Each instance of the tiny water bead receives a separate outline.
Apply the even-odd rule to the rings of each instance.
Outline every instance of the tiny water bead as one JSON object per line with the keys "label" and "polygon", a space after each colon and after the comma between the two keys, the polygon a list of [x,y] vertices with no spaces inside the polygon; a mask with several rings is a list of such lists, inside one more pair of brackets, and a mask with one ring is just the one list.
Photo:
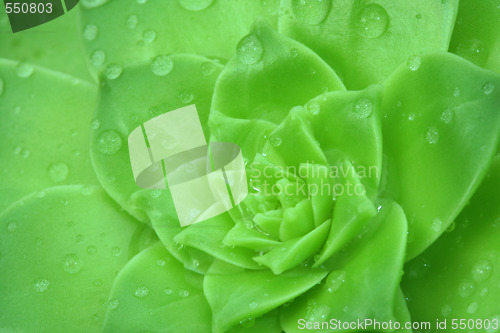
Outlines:
{"label": "tiny water bead", "polygon": [[250,328],[254,326],[255,324],[255,318],[250,318],[240,321],[240,325],[245,328]]}
{"label": "tiny water bead", "polygon": [[443,227],[443,223],[441,219],[436,218],[432,221],[431,228],[434,232],[438,232],[442,231]]}
{"label": "tiny water bead", "polygon": [[19,63],[16,69],[16,73],[18,77],[23,78],[27,78],[31,76],[33,74],[34,70],[34,66],[30,64],[26,63]]}
{"label": "tiny water bead", "polygon": [[116,153],[122,146],[122,140],[120,135],[116,131],[112,130],[106,130],[100,134],[97,140],[97,150],[101,153],[105,155],[112,155]]}
{"label": "tiny water bead", "polygon": [[358,15],[357,22],[358,31],[361,36],[365,38],[376,38],[380,36],[385,33],[388,27],[389,23],[389,17],[385,9],[381,6],[377,4],[369,4],[361,9]]}
{"label": "tiny water bead", "polygon": [[7,231],[11,233],[15,232],[17,228],[17,222],[13,221],[11,222],[7,225]]}
{"label": "tiny water bead", "polygon": [[158,76],[165,76],[169,74],[172,71],[174,64],[172,60],[169,56],[165,55],[159,55],[153,59],[151,66],[151,69],[154,74]]}
{"label": "tiny water bead", "polygon": [[194,97],[192,93],[188,90],[183,90],[179,93],[178,97],[181,103],[186,104],[190,103],[193,99]]}
{"label": "tiny water bead", "polygon": [[44,292],[49,288],[50,284],[49,280],[43,278],[38,280],[33,283],[34,290],[40,293]]}
{"label": "tiny water bead", "polygon": [[446,108],[442,113],[440,118],[442,122],[446,124],[450,124],[454,119],[455,118],[455,114],[453,110],[450,108]]}
{"label": "tiny water bead", "polygon": [[117,299],[111,299],[108,304],[109,309],[114,310],[115,310],[119,307],[120,303]]}
{"label": "tiny water bead", "polygon": [[107,79],[112,80],[114,80],[120,77],[121,75],[123,70],[122,67],[116,64],[112,64],[108,66],[107,66],[104,72],[105,75]]}
{"label": "tiny water bead", "polygon": [[298,49],[294,48],[293,47],[290,51],[291,56],[295,58],[296,57],[297,57],[299,52]]}
{"label": "tiny water bead", "polygon": [[190,293],[189,291],[185,289],[183,289],[179,290],[179,293],[178,293],[180,297],[186,298],[187,297],[191,294]]}
{"label": "tiny water bead", "polygon": [[475,282],[471,281],[463,281],[459,286],[458,290],[458,294],[463,298],[466,298],[472,296],[476,290],[476,286]]}
{"label": "tiny water bead", "polygon": [[113,256],[117,257],[118,256],[120,255],[122,251],[121,248],[117,247],[113,247],[111,251]]}
{"label": "tiny water bead", "polygon": [[212,4],[214,0],[178,0],[180,5],[185,9],[191,11],[199,11],[203,10],[207,8]]}
{"label": "tiny water bead", "polygon": [[58,183],[62,182],[66,180],[69,174],[69,168],[65,163],[61,162],[56,162],[51,164],[50,164],[47,170],[48,176],[50,180],[56,183]]}
{"label": "tiny water bead", "polygon": [[167,288],[167,289],[164,290],[164,293],[167,295],[171,295],[173,293],[172,289]]}
{"label": "tiny water bead", "polygon": [[248,35],[243,38],[238,44],[236,52],[240,60],[244,63],[248,65],[254,64],[260,61],[263,55],[263,48],[261,43],[259,39],[254,35]]}
{"label": "tiny water bead", "polygon": [[136,15],[132,15],[128,17],[127,22],[127,27],[131,30],[135,29],[137,27],[138,21],[138,17]]}
{"label": "tiny water bead", "polygon": [[[432,127],[428,128],[425,134],[425,139],[427,143],[432,144],[436,144],[439,140],[439,132],[435,127]],[[434,221],[433,222],[434,224]]]}
{"label": "tiny water bead", "polygon": [[90,60],[91,64],[95,67],[98,67],[104,64],[106,57],[105,51],[98,49],[92,52],[90,56]]}
{"label": "tiny water bead", "polygon": [[149,289],[145,286],[140,286],[135,290],[134,295],[139,298],[142,298],[148,295],[149,293]]}
{"label": "tiny water bead", "polygon": [[489,260],[484,260],[479,262],[473,267],[472,272],[473,279],[477,282],[482,282],[486,280],[491,276],[492,270],[492,264]]}
{"label": "tiny water bead", "polygon": [[86,25],[83,31],[83,35],[84,39],[88,41],[92,41],[96,39],[98,34],[98,28],[96,25],[90,24],[88,25]]}
{"label": "tiny water bead", "polygon": [[143,40],[149,43],[152,43],[156,38],[156,32],[153,30],[152,30],[148,29],[150,30],[145,30],[143,33]]}
{"label": "tiny water bead", "polygon": [[314,101],[311,101],[307,103],[306,108],[308,111],[309,112],[314,115],[318,115],[320,111],[320,106],[318,102]]}
{"label": "tiny water bead", "polygon": [[321,24],[319,23],[323,22],[328,15],[330,11],[331,5],[331,0],[292,0],[292,10],[295,17],[300,21],[307,24],[314,25]]}
{"label": "tiny water bead", "polygon": [[84,7],[91,8],[95,8],[100,6],[108,2],[110,0],[81,0],[80,2]]}
{"label": "tiny water bead", "polygon": [[[488,82],[484,84],[482,88],[485,95],[488,95],[492,93],[495,89],[494,83]],[[0,95],[1,93],[1,83],[0,85]]]}
{"label": "tiny water bead", "polygon": [[269,141],[272,146],[275,147],[279,147],[282,143],[282,138],[279,136],[272,136]]}
{"label": "tiny water bead", "polygon": [[83,244],[85,241],[85,236],[81,234],[77,234],[76,237],[76,242],[79,244]]}
{"label": "tiny water bead", "polygon": [[249,303],[249,308],[252,309],[256,309],[258,305],[258,303],[254,301],[253,301]]}
{"label": "tiny water bead", "polygon": [[201,64],[201,69],[202,75],[207,76],[208,76],[212,75],[215,71],[216,67],[214,66],[216,65],[211,62],[205,62]]}
{"label": "tiny water bead", "polygon": [[418,56],[414,55],[414,56],[409,57],[407,61],[407,67],[412,71],[416,71],[420,68],[421,64],[421,58]]}
{"label": "tiny water bead", "polygon": [[67,255],[64,261],[63,267],[66,272],[70,274],[74,274],[78,273],[81,269],[82,263],[80,259],[74,254]]}
{"label": "tiny water bead", "polygon": [[370,117],[373,111],[373,105],[371,100],[367,98],[360,98],[353,106],[352,111],[354,115],[358,118],[363,119]]}
{"label": "tiny water bead", "polygon": [[332,293],[336,292],[338,290],[343,286],[346,281],[346,275],[345,271],[335,271],[331,273],[330,273],[326,280],[326,288],[327,286],[329,292]]}
{"label": "tiny water bead", "polygon": [[453,92],[454,97],[458,97],[461,93],[461,92],[460,88],[456,87]]}

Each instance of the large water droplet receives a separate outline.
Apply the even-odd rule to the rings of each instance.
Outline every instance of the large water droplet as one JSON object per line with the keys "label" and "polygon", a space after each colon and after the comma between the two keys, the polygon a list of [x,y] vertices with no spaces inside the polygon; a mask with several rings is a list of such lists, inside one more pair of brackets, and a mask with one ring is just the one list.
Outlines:
{"label": "large water droplet", "polygon": [[327,286],[329,293],[333,293],[340,289],[344,284],[346,280],[346,275],[345,271],[342,271],[338,270],[340,271],[335,271],[329,274],[326,280],[326,288]]}
{"label": "large water droplet", "polygon": [[428,128],[425,134],[425,139],[427,143],[432,144],[436,144],[439,140],[439,134],[438,130],[434,127],[429,127],[431,128]]}
{"label": "large water droplet", "polygon": [[68,176],[69,172],[69,167],[64,163],[60,162],[56,162],[49,165],[47,172],[48,172],[48,176],[50,180],[56,183],[62,182],[66,180]]}
{"label": "large water droplet", "polygon": [[82,264],[79,258],[74,254],[70,254],[65,258],[63,267],[66,272],[70,274],[74,274],[78,273],[81,269]]}
{"label": "large water droplet", "polygon": [[331,0],[292,0],[292,10],[296,18],[300,21],[307,24],[315,25],[319,24],[325,20],[328,15],[330,11],[331,4]]}
{"label": "large water droplet", "polygon": [[101,153],[107,155],[112,155],[116,153],[121,148],[122,144],[122,140],[120,135],[116,131],[112,130],[106,130],[100,134],[97,140],[97,150]]}
{"label": "large water droplet", "polygon": [[92,52],[90,56],[90,60],[91,64],[95,67],[98,67],[104,64],[106,57],[105,51],[98,49]]}
{"label": "large water droplet", "polygon": [[172,71],[174,63],[170,57],[166,55],[160,55],[156,57],[155,57],[152,62],[151,67],[153,73],[158,76],[165,76],[169,74]]}
{"label": "large water droplet", "polygon": [[105,75],[107,79],[112,80],[114,80],[120,77],[121,75],[123,70],[122,67],[116,64],[112,64],[108,66],[107,66],[104,72]]}
{"label": "large water droplet", "polygon": [[454,119],[455,115],[454,111],[450,108],[448,108],[444,110],[441,115],[441,121],[446,124],[450,124]]}
{"label": "large water droplet", "polygon": [[354,115],[358,118],[363,119],[367,118],[372,114],[373,110],[373,105],[371,100],[366,98],[360,98],[353,106],[352,111]]}
{"label": "large water droplet", "polygon": [[96,39],[98,34],[98,28],[96,25],[90,24],[88,25],[86,25],[83,32],[83,37],[88,41],[92,41]]}
{"label": "large water droplet", "polygon": [[134,294],[136,297],[141,298],[147,296],[149,293],[149,289],[145,286],[140,286],[135,290]]}
{"label": "large water droplet", "polygon": [[237,54],[240,60],[244,63],[249,65],[257,63],[262,58],[263,52],[263,48],[261,43],[259,39],[254,35],[248,35],[242,39],[239,43],[237,47]]}
{"label": "large water droplet", "polygon": [[16,69],[16,73],[18,77],[23,78],[27,78],[31,76],[33,74],[34,70],[34,66],[30,64],[26,63],[19,63]]}
{"label": "large water droplet", "polygon": [[45,279],[39,279],[33,283],[33,288],[34,286],[35,291],[40,292],[44,292],[49,288],[50,284],[49,280]]}
{"label": "large water droplet", "polygon": [[358,15],[357,22],[358,30],[360,35],[366,38],[376,38],[380,36],[387,30],[389,23],[389,17],[385,9],[381,6],[377,4],[369,4],[361,9]]}
{"label": "large water droplet", "polygon": [[[492,93],[495,89],[494,83],[488,82],[484,84],[482,88],[485,95],[488,95]],[[0,89],[0,95],[1,93],[1,87]]]}
{"label": "large water droplet", "polygon": [[184,8],[187,10],[194,11],[199,11],[205,9],[211,5],[213,1],[214,0],[179,0],[179,4]]}
{"label": "large water droplet", "polygon": [[420,68],[421,64],[421,59],[420,57],[415,55],[408,58],[407,62],[407,66],[410,70],[415,71],[416,71]]}
{"label": "large water droplet", "polygon": [[492,265],[490,261],[488,260],[483,260],[474,265],[472,272],[472,275],[475,281],[480,282],[487,280],[491,275],[492,271]]}

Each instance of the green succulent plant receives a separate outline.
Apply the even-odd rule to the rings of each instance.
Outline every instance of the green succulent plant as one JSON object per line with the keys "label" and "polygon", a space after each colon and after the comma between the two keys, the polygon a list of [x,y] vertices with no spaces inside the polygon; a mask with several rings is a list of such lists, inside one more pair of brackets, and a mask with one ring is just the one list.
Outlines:
{"label": "green succulent plant", "polygon": [[[500,159],[497,152],[500,129],[500,5],[496,0],[424,0],[413,2],[390,0],[135,0],[81,0],[79,6],[57,19],[35,28],[12,35],[5,11],[0,14],[0,250],[0,332],[270,332],[334,331],[320,323],[351,323],[366,320],[403,323],[401,329],[345,326],[341,331],[436,332],[436,321],[447,321],[447,330],[478,332],[500,332]],[[246,166],[250,192],[241,204],[216,217],[181,228],[169,190],[144,189],[135,185],[126,138],[134,129],[155,116],[195,103],[207,141],[238,143]],[[431,327],[403,327],[406,322],[430,323]]]}

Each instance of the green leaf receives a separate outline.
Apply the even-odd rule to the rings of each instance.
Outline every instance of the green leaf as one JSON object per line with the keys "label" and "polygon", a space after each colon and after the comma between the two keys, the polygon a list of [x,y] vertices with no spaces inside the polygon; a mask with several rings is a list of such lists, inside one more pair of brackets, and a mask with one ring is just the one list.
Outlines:
{"label": "green leaf", "polygon": [[247,119],[257,119],[269,121],[278,124],[286,117],[292,107],[305,104],[308,100],[318,95],[325,90],[344,90],[343,85],[331,68],[309,49],[303,45],[279,34],[264,22],[258,21],[254,26],[250,33],[239,42],[236,54],[226,65],[217,82],[212,109],[220,112],[227,117]]}
{"label": "green leaf", "polygon": [[116,275],[129,259],[156,237],[144,231],[144,227],[120,209],[100,188],[91,186],[72,185],[53,187],[26,197],[12,205],[0,215],[0,265],[3,273],[0,277],[0,304],[2,308],[0,315],[1,328],[14,332],[97,332],[102,324],[107,305],[106,300]]}
{"label": "green leaf", "polygon": [[319,250],[326,239],[330,228],[331,221],[327,220],[318,227],[304,236],[293,238],[283,242],[283,243],[264,255],[258,256],[253,258],[256,262],[266,266],[272,270],[274,274],[278,275],[287,270],[299,264],[313,255]]}
{"label": "green leaf", "polygon": [[409,67],[400,67],[385,83],[386,92],[383,107],[385,111],[383,122],[384,150],[387,158],[386,171],[387,180],[384,196],[393,198],[403,207],[409,222],[409,243],[407,253],[408,260],[415,257],[439,237],[460,212],[480,182],[488,167],[495,150],[500,126],[500,114],[497,109],[500,98],[500,77],[492,72],[480,69],[467,61],[452,54],[436,54],[412,59]]}
{"label": "green leaf", "polygon": [[2,181],[0,185],[0,211],[17,200],[34,191],[38,191],[50,186],[66,184],[98,184],[97,180],[91,166],[89,154],[89,128],[96,100],[96,89],[86,82],[25,63],[20,64],[9,60],[0,60],[0,132],[2,136],[0,143],[0,153]]}
{"label": "green leaf", "polygon": [[305,44],[319,54],[342,78],[348,88],[355,90],[362,89],[371,84],[378,83],[385,78],[411,55],[447,50],[458,8],[458,0],[437,1],[433,0],[423,0],[409,4],[401,1],[380,0],[375,3],[357,0],[342,1],[320,0],[283,0],[282,5],[284,13],[279,20],[279,31]]}
{"label": "green leaf", "polygon": [[[380,211],[371,222],[368,232],[351,244],[344,253],[331,262],[329,268],[331,272],[323,283],[292,302],[290,306],[282,309],[281,316],[282,327],[287,332],[299,332],[298,323],[301,318],[307,321],[327,321],[332,318],[344,322],[350,322],[369,318],[384,322],[395,319],[394,312],[397,303],[400,308],[401,301],[397,298],[402,271],[406,242],[407,225],[403,210],[396,203],[388,202],[383,204]],[[318,332],[327,332],[324,330],[314,330]]]}
{"label": "green leaf", "polygon": [[139,254],[130,261],[117,276],[110,295],[108,310],[102,332],[137,332],[142,331],[181,332],[209,332],[211,323],[211,313],[206,300],[201,289],[201,280],[202,276],[185,270],[182,264],[175,260],[165,249],[161,243],[157,243]]}
{"label": "green leaf", "polygon": [[450,45],[450,51],[480,66],[500,73],[500,40],[498,34],[500,27],[500,11],[498,7],[498,1],[492,0],[477,1],[471,0],[460,0],[460,4],[456,23]]}
{"label": "green leaf", "polygon": [[186,0],[126,2],[114,0],[112,1],[102,1],[95,6],[95,1],[82,1],[80,23],[83,36],[87,30],[97,30],[96,38],[83,38],[84,45],[91,64],[96,71],[101,71],[108,65],[117,63],[122,66],[139,64],[161,54],[191,53],[209,57],[228,59],[232,56],[238,42],[248,31],[255,18],[262,14],[276,26],[278,1],[267,1],[263,7],[259,1],[231,0],[204,0],[200,1]]}
{"label": "green leaf", "polygon": [[[500,321],[500,312],[498,308],[500,272],[500,250],[498,244],[500,237],[500,194],[498,190],[500,186],[500,159],[497,155],[490,170],[468,205],[446,232],[436,242],[420,255],[405,265],[405,274],[402,284],[405,293],[409,299],[408,304],[414,320],[448,320],[448,327],[451,327],[451,320],[455,318],[468,320],[485,319]],[[478,326],[474,332],[485,332]]]}
{"label": "green leaf", "polygon": [[[196,104],[197,109],[206,137],[209,136],[207,121],[214,85],[221,66],[205,58],[193,55],[174,55],[169,58],[172,62],[173,66],[168,74],[164,76],[159,76],[154,74],[149,63],[129,68],[124,68],[117,79],[104,79],[100,88],[100,98],[97,110],[96,120],[91,132],[91,151],[94,167],[100,181],[111,197],[135,217],[144,222],[148,220],[144,212],[144,208],[136,205],[139,198],[134,197],[136,204],[128,200],[139,190],[145,196],[144,200],[151,201],[152,207],[172,206],[168,193],[164,191],[159,194],[158,190],[143,190],[136,185],[133,177],[128,149],[126,144],[128,136],[134,129],[153,117],[187,105]],[[214,70],[209,76],[203,71],[203,67],[208,65],[213,66]]]}
{"label": "green leaf", "polygon": [[302,267],[297,267],[283,274],[275,275],[270,271],[244,271],[231,274],[206,274],[204,281],[204,291],[213,314],[213,332],[222,332],[241,321],[258,317],[304,293],[323,279],[327,272],[320,269],[309,269]]}
{"label": "green leaf", "polygon": [[88,81],[93,81],[87,66],[86,56],[81,51],[81,45],[77,25],[79,6],[69,12],[51,21],[18,33],[12,33],[11,27],[7,15],[3,9],[0,12],[0,57],[17,61],[27,62],[52,70],[67,74]]}

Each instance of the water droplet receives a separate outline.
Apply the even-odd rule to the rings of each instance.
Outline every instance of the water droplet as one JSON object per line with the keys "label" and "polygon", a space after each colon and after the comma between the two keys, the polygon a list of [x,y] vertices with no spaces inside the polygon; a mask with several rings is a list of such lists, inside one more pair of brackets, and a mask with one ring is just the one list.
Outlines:
{"label": "water droplet", "polygon": [[136,15],[132,15],[128,17],[127,22],[127,27],[132,30],[136,28],[138,23],[138,17]]}
{"label": "water droplet", "polygon": [[90,255],[94,255],[97,251],[97,247],[93,246],[89,246],[87,249],[87,253]]}
{"label": "water droplet", "polygon": [[113,247],[111,251],[112,251],[112,255],[115,256],[119,256],[121,253],[121,248],[117,247]]}
{"label": "water droplet", "polygon": [[253,301],[249,303],[249,308],[252,309],[256,309],[258,305],[258,303],[254,301]]}
{"label": "water droplet", "polygon": [[30,64],[24,63],[19,63],[16,69],[16,73],[18,77],[23,78],[27,78],[31,76],[33,74],[34,70],[34,66]]}
{"label": "water droplet", "polygon": [[100,134],[97,140],[97,150],[101,153],[107,155],[112,155],[116,153],[121,148],[122,144],[122,140],[120,135],[116,131],[112,130],[106,130]]}
{"label": "water droplet", "polygon": [[64,163],[60,162],[56,162],[49,165],[48,170],[48,176],[50,180],[56,183],[62,182],[66,180],[68,176],[69,172],[69,167]]}
{"label": "water droplet", "polygon": [[201,67],[202,75],[207,76],[208,76],[212,75],[215,71],[216,67],[214,66],[216,65],[211,62],[205,62],[201,64]]}
{"label": "water droplet", "polygon": [[100,6],[104,4],[110,0],[81,0],[80,2],[84,7],[91,8],[95,8]]}
{"label": "water droplet", "polygon": [[408,114],[408,120],[411,121],[415,120],[416,116],[414,112],[413,114],[412,112]]}
{"label": "water droplet", "polygon": [[151,189],[150,196],[155,199],[156,198],[158,198],[161,194],[161,190],[159,189],[153,189],[152,191]]}
{"label": "water droplet", "polygon": [[373,105],[371,100],[366,98],[360,98],[353,106],[352,111],[354,115],[358,118],[363,119],[368,118],[372,113],[373,109]]}
{"label": "water droplet", "polygon": [[80,190],[81,194],[85,196],[88,196],[92,194],[93,192],[93,188],[91,186],[87,185],[83,185]]}
{"label": "water droplet", "polygon": [[167,288],[167,289],[164,290],[164,293],[167,295],[171,295],[173,293],[172,289]]}
{"label": "water droplet", "polygon": [[162,267],[165,266],[165,261],[161,259],[160,259],[158,260],[157,261],[157,265]]}
{"label": "water droplet", "polygon": [[[495,89],[494,83],[488,82],[484,84],[482,88],[485,95],[488,95],[492,93]],[[1,87],[0,90],[1,91]],[[1,92],[0,93],[1,95]]]}
{"label": "water droplet", "polygon": [[236,52],[240,60],[244,63],[249,65],[254,64],[260,61],[262,57],[263,53],[263,48],[261,43],[259,39],[254,35],[247,35],[240,41],[237,47],[237,51]]}
{"label": "water droplet", "polygon": [[328,15],[330,11],[331,4],[331,0],[292,0],[292,10],[295,17],[300,21],[307,24],[314,25],[321,24],[319,23],[323,22]]}
{"label": "water droplet", "polygon": [[103,281],[101,280],[98,280],[94,281],[94,286],[99,287],[101,287],[103,285]]}
{"label": "water droplet", "polygon": [[96,39],[98,34],[98,28],[96,25],[88,24],[90,25],[86,25],[83,32],[83,37],[88,41],[92,41]]}
{"label": "water droplet", "polygon": [[7,226],[7,230],[12,233],[16,231],[15,230],[17,229],[17,223],[15,222],[10,222]]}
{"label": "water droplet", "polygon": [[422,18],[422,14],[417,14],[416,17],[416,19],[420,20]]}
{"label": "water droplet", "polygon": [[454,111],[450,108],[448,108],[444,110],[441,115],[441,121],[446,124],[450,124],[454,119],[455,115]]}
{"label": "water droplet", "polygon": [[282,138],[279,136],[272,136],[269,141],[270,141],[270,144],[275,147],[279,147],[282,143]]}
{"label": "water droplet", "polygon": [[49,288],[50,284],[49,280],[45,279],[39,279],[33,283],[33,288],[34,286],[35,291],[40,292],[44,292]]}
{"label": "water droplet", "polygon": [[1,77],[0,80],[0,95],[1,97],[4,91],[5,84],[3,79]]}
{"label": "water droplet", "polygon": [[174,63],[170,57],[166,55],[160,55],[156,57],[155,57],[152,62],[151,67],[153,73],[158,76],[165,76],[169,74],[172,71]]}
{"label": "water droplet", "polygon": [[433,127],[429,128],[428,128],[425,135],[425,139],[427,143],[432,144],[436,144],[439,140],[439,133],[437,129]]}
{"label": "water droplet", "polygon": [[476,289],[476,284],[472,281],[464,281],[459,285],[458,292],[461,297],[465,298],[469,297],[473,295]]}
{"label": "water droplet", "polygon": [[385,9],[381,6],[377,4],[370,4],[362,8],[358,16],[357,21],[358,30],[360,35],[366,38],[376,38],[380,36],[387,30],[389,23],[389,17]]}
{"label": "water droplet", "polygon": [[179,293],[179,296],[184,298],[189,296],[190,292],[189,291],[185,289],[180,289],[178,295]]}
{"label": "water droplet", "polygon": [[81,234],[77,234],[76,237],[76,242],[79,244],[81,244],[85,242],[85,237]]}
{"label": "water droplet", "polygon": [[184,9],[192,11],[199,11],[205,9],[211,5],[213,1],[214,0],[179,0],[179,3]]}
{"label": "water droplet", "polygon": [[299,52],[298,49],[294,48],[292,48],[290,52],[291,56],[293,57],[297,57]]}
{"label": "water droplet", "polygon": [[455,48],[454,53],[472,62],[477,65],[481,66],[484,65],[487,59],[487,52],[485,52],[485,48],[483,42],[479,41],[481,40],[474,39],[464,41],[460,42]]}
{"label": "water droplet", "polygon": [[70,254],[65,258],[63,267],[66,272],[70,274],[74,274],[78,273],[81,269],[82,264],[79,258],[74,254]]}
{"label": "water droplet", "polygon": [[487,260],[484,260],[479,262],[473,267],[472,274],[473,277],[476,282],[481,282],[486,280],[491,276],[492,270],[492,266],[491,262]]}
{"label": "water droplet", "polygon": [[134,295],[139,298],[142,298],[148,295],[149,293],[149,289],[145,286],[140,286],[135,290]]}
{"label": "water droplet", "polygon": [[436,218],[432,221],[431,228],[434,232],[439,232],[441,231],[443,227],[443,223],[441,219]]}
{"label": "water droplet", "polygon": [[245,328],[250,328],[254,326],[255,324],[255,318],[250,318],[240,321],[240,325]]}
{"label": "water droplet", "polygon": [[460,88],[456,87],[454,90],[453,94],[456,98],[457,97],[461,94],[461,92]]}
{"label": "water droplet", "polygon": [[278,13],[280,1],[278,0],[261,0],[260,2],[264,12],[268,14],[269,15],[274,15]]}
{"label": "water droplet", "polygon": [[421,64],[421,59],[420,57],[415,55],[408,58],[407,63],[407,67],[412,71],[416,71],[420,68]]}
{"label": "water droplet", "polygon": [[145,42],[152,43],[156,38],[156,32],[153,30],[145,30],[143,33],[143,39]]}
{"label": "water droplet", "polygon": [[90,56],[90,60],[91,64],[95,67],[98,67],[104,64],[106,57],[105,51],[98,49],[92,52]]}
{"label": "water droplet", "polygon": [[479,304],[477,302],[473,302],[468,306],[467,311],[470,315],[471,314],[475,313],[479,307]]}
{"label": "water droplet", "polygon": [[311,101],[307,103],[306,108],[311,114],[315,115],[319,114],[320,110],[320,106],[318,102],[314,101]]}
{"label": "water droplet", "polygon": [[114,80],[120,77],[122,73],[123,70],[122,67],[116,64],[112,64],[108,66],[107,66],[104,72],[105,76],[110,80]]}
{"label": "water droplet", "polygon": [[182,103],[186,104],[191,102],[192,101],[194,97],[192,93],[191,92],[187,90],[184,90],[179,93],[178,97],[181,102]]}
{"label": "water droplet", "polygon": [[328,275],[327,279],[326,280],[326,288],[327,286],[329,292],[332,293],[336,291],[342,287],[346,280],[346,273],[343,271],[338,270],[340,271],[334,271]]}
{"label": "water droplet", "polygon": [[99,128],[101,124],[100,121],[101,120],[95,119],[91,121],[91,128],[95,130]]}
{"label": "water droplet", "polygon": [[109,309],[114,310],[116,310],[119,306],[120,303],[119,302],[117,299],[111,299],[108,304]]}

